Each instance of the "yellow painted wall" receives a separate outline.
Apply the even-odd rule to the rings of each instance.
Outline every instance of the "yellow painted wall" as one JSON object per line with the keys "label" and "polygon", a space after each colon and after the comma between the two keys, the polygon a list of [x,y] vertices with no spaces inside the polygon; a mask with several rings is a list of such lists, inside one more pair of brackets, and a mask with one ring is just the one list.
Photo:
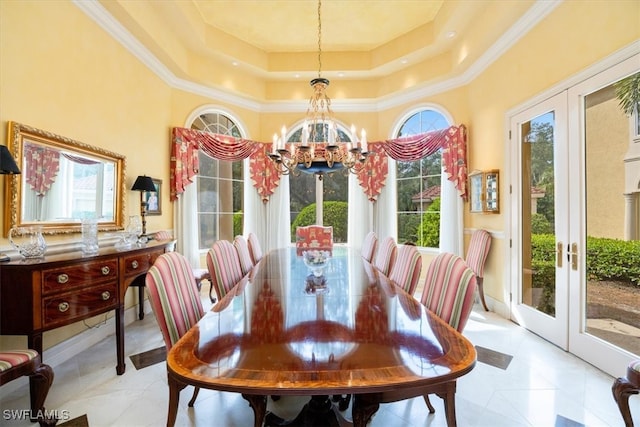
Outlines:
{"label": "yellow painted wall", "polygon": [[[131,186],[136,175],[145,174],[163,179],[163,215],[148,217],[148,230],[172,228],[172,207],[169,201],[169,133],[172,126],[183,126],[190,113],[202,105],[220,105],[239,117],[252,139],[267,141],[283,124],[290,125],[300,120],[300,114],[262,114],[216,100],[170,88],[129,52],[71,3],[59,1],[17,2],[0,1],[0,139],[6,141],[6,121],[16,121],[127,155],[127,187]],[[504,132],[507,111],[619,49],[640,38],[640,2],[615,1],[569,1],[562,4],[468,85],[376,113],[340,113],[338,119],[367,129],[370,140],[387,138],[391,128],[402,114],[418,104],[435,103],[447,108],[456,123],[465,123],[469,131],[469,169],[504,169],[506,165]],[[495,241],[485,276],[485,293],[505,302],[509,284],[503,283],[505,241]],[[262,82],[242,81],[267,99],[299,91],[301,100],[309,97],[308,83],[293,82],[289,85],[266,85]],[[504,197],[499,215],[470,215],[465,205],[465,228],[483,228],[505,233]],[[346,84],[331,85],[329,95],[335,98],[370,92],[371,82],[356,82],[350,92]],[[81,323],[45,334],[45,349],[85,329]],[[381,91],[414,86],[413,78],[426,71],[418,68],[401,75],[407,82],[379,81]],[[127,198],[127,215],[138,215],[138,194],[131,192]],[[450,57],[437,59],[433,66],[447,68],[441,60],[456,61]],[[129,308],[137,301],[130,290],[126,303]],[[206,63],[191,62],[201,72]],[[7,240],[1,237],[0,248],[7,246]],[[502,179],[501,194],[505,195],[505,183]],[[4,336],[0,346],[7,345]],[[5,212],[0,212],[1,223]]]}

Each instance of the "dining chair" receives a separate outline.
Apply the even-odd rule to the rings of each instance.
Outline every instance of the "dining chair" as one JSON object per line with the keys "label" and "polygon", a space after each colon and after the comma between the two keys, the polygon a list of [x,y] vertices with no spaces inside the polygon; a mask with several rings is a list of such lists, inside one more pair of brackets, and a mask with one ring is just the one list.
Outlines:
{"label": "dining chair", "polygon": [[376,254],[374,260],[374,267],[386,276],[388,276],[395,262],[397,254],[397,245],[395,241],[392,237],[386,237],[380,242],[379,242]]}
{"label": "dining chair", "polygon": [[306,251],[311,250],[320,250],[332,253],[333,247],[333,226],[308,225],[310,226],[300,226],[296,228],[296,252],[299,257]]}
{"label": "dining chair", "polygon": [[640,390],[640,359],[636,360],[632,360],[627,369],[626,376],[618,378],[615,380],[612,386],[612,391],[614,399],[618,407],[626,427],[633,427],[634,425],[631,415],[628,400],[631,394],[639,394]]}
{"label": "dining chair", "polygon": [[370,263],[374,260],[374,257],[376,252],[378,240],[377,234],[373,230],[366,235],[362,245],[361,251],[361,255],[363,259]]}
{"label": "dining chair", "polygon": [[206,261],[212,282],[211,288],[215,290],[218,300],[224,297],[229,290],[242,279],[243,275],[240,263],[238,252],[232,243],[226,240],[217,240],[207,252]]}
{"label": "dining chair", "polygon": [[[154,234],[154,239],[158,241],[172,241],[167,248],[168,251],[175,251],[177,240],[173,238],[172,233],[168,230],[160,230]],[[206,280],[211,283],[210,275],[208,269],[204,268],[192,268],[194,275],[195,282],[199,290],[201,290],[203,281]],[[212,298],[210,302],[215,303],[215,298]]]}
{"label": "dining chair", "polygon": [[487,230],[479,229],[474,231],[471,237],[469,246],[465,262],[474,273],[477,279],[477,286],[480,299],[485,311],[489,311],[485,300],[483,288],[483,275],[485,263],[491,246],[491,235]]}
{"label": "dining chair", "polygon": [[54,372],[50,366],[42,363],[41,356],[36,350],[30,349],[21,349],[17,350],[6,350],[0,351],[0,386],[24,376],[29,376],[30,398],[30,412],[29,416],[31,422],[36,422],[40,419],[46,418],[44,404],[54,378]]}
{"label": "dining chair", "polygon": [[[147,273],[145,281],[150,303],[163,337],[168,352],[175,343],[192,327],[203,317],[204,311],[191,266],[184,256],[176,252],[168,252],[159,256]],[[196,387],[188,406],[193,407],[200,388]]]}
{"label": "dining chair", "polygon": [[[434,258],[428,266],[421,299],[423,305],[459,332],[462,333],[472,310],[476,285],[476,278],[474,272],[470,269],[462,258],[452,253],[441,253]],[[431,414],[435,412],[427,394],[423,396]]]}
{"label": "dining chair", "polygon": [[390,273],[389,279],[408,293],[413,296],[419,280],[422,267],[422,257],[416,246],[410,245],[400,245],[397,250],[397,256]]}
{"label": "dining chair", "polygon": [[253,233],[249,233],[247,237],[248,245],[252,261],[254,265],[258,263],[262,258],[263,254],[259,240],[257,236]]}
{"label": "dining chair", "polygon": [[243,236],[239,235],[234,238],[233,244],[236,249],[238,253],[242,274],[245,275],[253,268],[254,264],[251,257],[247,240]]}

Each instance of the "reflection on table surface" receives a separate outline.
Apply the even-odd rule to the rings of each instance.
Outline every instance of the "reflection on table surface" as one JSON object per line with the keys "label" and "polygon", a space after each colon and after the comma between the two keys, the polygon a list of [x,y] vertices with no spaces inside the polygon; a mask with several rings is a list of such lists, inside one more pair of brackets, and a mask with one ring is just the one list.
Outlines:
{"label": "reflection on table surface", "polygon": [[475,350],[469,341],[428,311],[416,300],[397,287],[362,259],[357,251],[337,247],[322,277],[314,277],[294,249],[280,249],[268,253],[255,268],[190,331],[172,348],[167,359],[170,371],[208,388],[258,394],[329,394],[388,391],[401,384],[417,387],[453,380],[471,370],[475,363]]}

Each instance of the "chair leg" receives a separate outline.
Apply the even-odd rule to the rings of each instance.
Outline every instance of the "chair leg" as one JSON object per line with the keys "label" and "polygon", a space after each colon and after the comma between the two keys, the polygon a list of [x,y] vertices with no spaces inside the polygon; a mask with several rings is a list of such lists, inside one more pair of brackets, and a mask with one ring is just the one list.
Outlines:
{"label": "chair leg", "polygon": [[200,390],[200,388],[198,387],[194,387],[194,391],[191,399],[188,403],[188,407],[193,407],[196,399]]}
{"label": "chair leg", "polygon": [[211,280],[211,285],[209,291],[209,296],[211,303],[216,303],[216,297],[213,296],[213,283]]}
{"label": "chair leg", "polygon": [[481,277],[476,277],[477,285],[480,298],[480,299],[485,311],[489,311],[489,310],[485,301],[484,293],[483,288],[483,278]]}
{"label": "chair leg", "polygon": [[617,378],[614,382],[612,389],[613,396],[618,406],[626,427],[633,427],[634,425],[631,415],[628,401],[630,394],[638,394],[640,389],[625,378]]}
{"label": "chair leg", "polygon": [[30,395],[31,411],[30,418],[31,422],[36,422],[38,419],[38,415],[44,413],[44,404],[50,388],[53,382],[54,377],[54,373],[51,367],[45,364],[40,364],[29,377]]}
{"label": "chair leg", "polygon": [[423,397],[428,408],[430,413],[435,413],[435,409],[432,405],[429,399],[429,395],[428,394],[424,394]]}

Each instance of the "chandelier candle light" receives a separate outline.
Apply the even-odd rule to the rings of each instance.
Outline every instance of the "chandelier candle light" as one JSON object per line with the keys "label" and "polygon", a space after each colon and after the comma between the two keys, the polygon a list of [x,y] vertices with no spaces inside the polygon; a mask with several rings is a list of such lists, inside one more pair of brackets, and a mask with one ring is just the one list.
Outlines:
{"label": "chandelier candle light", "polygon": [[289,143],[289,149],[286,148],[286,127],[282,127],[280,136],[274,133],[273,142],[273,150],[269,157],[276,165],[279,174],[287,175],[297,169],[303,172],[317,174],[321,180],[324,173],[330,173],[345,168],[350,172],[356,174],[363,168],[369,154],[367,149],[366,132],[362,129],[360,141],[357,137],[355,126],[351,126],[350,138],[352,142],[342,141],[331,109],[331,101],[326,93],[326,89],[329,85],[329,80],[321,76],[321,1],[318,1],[318,77],[311,80],[310,84],[314,91],[310,98],[301,134],[301,141],[296,143]]}

